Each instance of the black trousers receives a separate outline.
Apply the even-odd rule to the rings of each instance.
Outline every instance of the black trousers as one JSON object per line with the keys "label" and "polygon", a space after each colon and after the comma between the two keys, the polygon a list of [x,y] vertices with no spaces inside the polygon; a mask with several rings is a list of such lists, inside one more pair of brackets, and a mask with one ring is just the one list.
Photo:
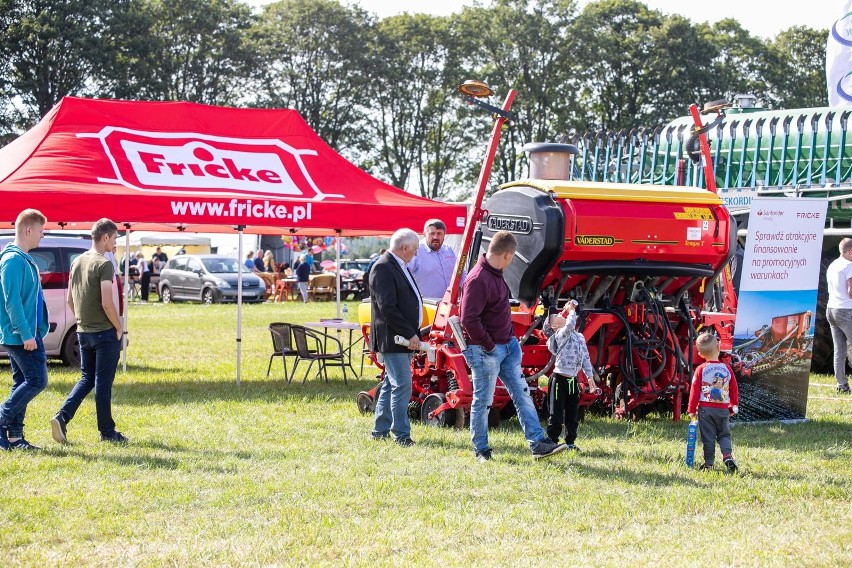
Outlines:
{"label": "black trousers", "polygon": [[147,302],[149,296],[151,275],[150,271],[144,271],[141,276],[141,288],[140,290],[141,300]]}
{"label": "black trousers", "polygon": [[580,394],[578,381],[577,377],[569,377],[554,372],[548,382],[549,406],[550,412],[547,425],[547,435],[553,442],[557,442],[565,426],[565,442],[572,445],[576,439],[579,420],[579,408]]}

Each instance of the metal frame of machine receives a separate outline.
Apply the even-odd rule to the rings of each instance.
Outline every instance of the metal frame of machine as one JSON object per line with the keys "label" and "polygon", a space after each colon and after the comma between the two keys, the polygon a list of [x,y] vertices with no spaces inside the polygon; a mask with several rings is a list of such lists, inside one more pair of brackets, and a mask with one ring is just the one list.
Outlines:
{"label": "metal frame of machine", "polygon": [[[513,263],[503,274],[517,303],[512,308],[512,324],[522,346],[522,370],[529,384],[531,396],[542,414],[548,412],[546,390],[538,386],[539,378],[549,374],[553,363],[542,327],[549,316],[570,300],[578,301],[580,328],[588,343],[592,364],[603,379],[600,391],[590,392],[583,376],[581,406],[622,417],[640,418],[652,410],[671,412],[674,419],[679,420],[697,358],[693,340],[701,330],[711,330],[719,336],[723,350],[731,350],[736,304],[728,266],[736,242],[736,224],[715,192],[697,188],[567,181],[567,172],[564,179],[537,177],[535,166],[531,178],[506,184],[483,205],[484,194],[502,128],[515,95],[511,90],[503,105],[504,114],[494,114],[495,123],[451,286],[438,306],[427,339],[429,352],[416,353],[412,360],[413,390],[409,415],[437,425],[463,425],[472,401],[471,375],[462,354],[463,341],[457,324],[461,275],[498,230],[510,230],[520,243]],[[492,426],[513,413],[509,395],[498,381],[490,415]],[[549,144],[531,148],[531,163],[540,152],[544,163],[559,162],[559,153],[576,153],[574,146]],[[359,394],[359,409],[367,412],[375,390]],[[695,131],[700,134],[701,122],[697,117]]]}

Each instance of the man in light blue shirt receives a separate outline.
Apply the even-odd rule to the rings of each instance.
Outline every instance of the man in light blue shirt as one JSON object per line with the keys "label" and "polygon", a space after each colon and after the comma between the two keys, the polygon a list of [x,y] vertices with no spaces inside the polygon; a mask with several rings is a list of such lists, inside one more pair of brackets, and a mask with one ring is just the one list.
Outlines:
{"label": "man in light blue shirt", "polygon": [[417,255],[407,264],[423,297],[441,299],[449,287],[456,262],[456,254],[451,248],[443,244],[446,233],[446,226],[444,222],[438,219],[431,219],[425,223],[424,232],[424,242],[419,245]]}

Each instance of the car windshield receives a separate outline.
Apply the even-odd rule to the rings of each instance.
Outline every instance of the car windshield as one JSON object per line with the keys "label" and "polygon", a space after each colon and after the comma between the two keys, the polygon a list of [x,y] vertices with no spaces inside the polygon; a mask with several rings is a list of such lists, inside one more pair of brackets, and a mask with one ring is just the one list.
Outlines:
{"label": "car windshield", "polygon": [[251,273],[251,271],[243,264],[232,258],[209,258],[201,260],[208,272],[214,274],[236,273],[240,268],[245,273]]}
{"label": "car windshield", "polygon": [[347,270],[356,270],[365,271],[370,262],[354,261],[342,261],[341,264],[342,269]]}

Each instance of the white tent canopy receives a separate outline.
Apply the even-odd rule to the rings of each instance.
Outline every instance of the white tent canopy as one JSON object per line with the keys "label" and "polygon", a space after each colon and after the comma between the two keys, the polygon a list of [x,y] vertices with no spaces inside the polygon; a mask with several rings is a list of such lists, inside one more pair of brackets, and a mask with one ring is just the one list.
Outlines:
{"label": "white tent canopy", "polygon": [[211,240],[209,237],[205,237],[195,234],[176,232],[133,231],[130,235],[129,243],[131,247],[144,246],[181,246],[192,245],[211,246]]}

